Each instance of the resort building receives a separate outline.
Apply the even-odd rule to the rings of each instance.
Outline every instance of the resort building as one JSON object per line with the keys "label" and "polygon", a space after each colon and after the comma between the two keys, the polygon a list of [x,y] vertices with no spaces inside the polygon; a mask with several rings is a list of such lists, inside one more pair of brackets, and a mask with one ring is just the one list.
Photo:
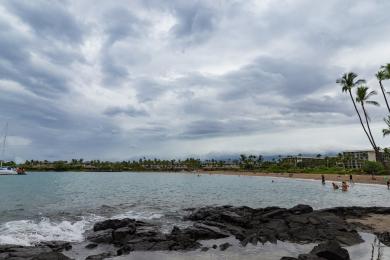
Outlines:
{"label": "resort building", "polygon": [[[356,150],[352,151],[347,151],[343,152],[344,164],[345,168],[356,168],[354,169],[362,168],[365,162],[368,161],[377,161],[376,158],[375,151],[373,150]],[[381,149],[379,155],[384,159],[385,163],[389,163],[390,161],[390,153],[386,152],[386,148],[385,151]]]}
{"label": "resort building", "polygon": [[289,166],[306,168],[307,167],[317,167],[326,166],[327,162],[325,158],[317,157],[297,156],[288,156],[281,159],[281,164],[284,165]]}

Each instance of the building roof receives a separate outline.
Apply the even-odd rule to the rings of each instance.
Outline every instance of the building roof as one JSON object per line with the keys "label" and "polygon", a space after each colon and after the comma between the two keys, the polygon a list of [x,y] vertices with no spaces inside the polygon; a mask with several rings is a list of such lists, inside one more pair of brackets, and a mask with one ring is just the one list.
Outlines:
{"label": "building roof", "polygon": [[[343,151],[343,153],[347,153],[347,152],[351,153],[354,152],[352,153],[361,152],[376,152],[373,150],[346,150],[348,151]],[[381,148],[380,151],[383,151]]]}

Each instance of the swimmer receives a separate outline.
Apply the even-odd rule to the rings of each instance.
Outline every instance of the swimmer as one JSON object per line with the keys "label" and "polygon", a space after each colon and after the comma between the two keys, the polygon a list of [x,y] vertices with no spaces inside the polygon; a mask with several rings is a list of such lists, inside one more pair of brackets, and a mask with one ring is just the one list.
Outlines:
{"label": "swimmer", "polygon": [[339,189],[339,186],[333,182],[332,183],[333,189],[335,190]]}
{"label": "swimmer", "polygon": [[344,180],[342,183],[342,191],[345,191],[343,192],[348,191],[349,186]]}

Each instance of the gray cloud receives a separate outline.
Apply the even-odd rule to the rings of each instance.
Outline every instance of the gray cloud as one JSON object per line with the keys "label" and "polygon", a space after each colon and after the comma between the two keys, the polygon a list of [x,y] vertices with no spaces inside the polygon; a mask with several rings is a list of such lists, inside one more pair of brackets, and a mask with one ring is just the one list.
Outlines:
{"label": "gray cloud", "polygon": [[212,33],[216,26],[219,14],[213,9],[209,6],[203,5],[199,2],[195,2],[192,4],[180,4],[174,9],[174,13],[177,18],[177,22],[171,29],[174,35],[178,38],[184,40],[186,44],[193,44],[201,42],[206,40],[211,37],[212,37]]}
{"label": "gray cloud", "polygon": [[141,109],[137,109],[133,107],[129,106],[131,107],[124,107],[126,108],[120,107],[111,107],[107,108],[104,112],[104,114],[108,116],[125,115],[132,117],[147,116],[148,114],[145,110]]}
{"label": "gray cloud", "polygon": [[78,43],[82,42],[83,34],[82,28],[72,13],[70,13],[65,1],[36,1],[34,2],[14,0],[4,2],[7,9],[16,15],[27,24],[41,37],[45,38],[50,37],[48,40],[58,40],[65,41],[70,44]]}
{"label": "gray cloud", "polygon": [[[25,159],[51,159],[80,157],[102,159],[121,159],[146,155],[167,157],[180,155],[251,151],[258,151],[263,148],[272,151],[320,150],[339,149],[346,147],[368,147],[359,127],[357,118],[348,96],[342,93],[334,81],[344,72],[353,70],[366,77],[370,86],[378,88],[373,75],[381,64],[390,62],[389,36],[384,33],[390,30],[389,3],[385,1],[330,1],[322,2],[286,0],[278,3],[270,1],[194,1],[120,0],[115,2],[86,0],[80,1],[16,1],[0,2],[0,122],[10,121],[12,135],[29,140],[22,144],[10,144],[12,153]],[[380,138],[385,109],[369,107],[373,128]],[[314,130],[333,138],[323,142],[324,138]],[[378,139],[382,146],[387,146],[387,139]],[[313,133],[317,141],[310,140],[307,133]],[[291,141],[284,141],[283,136],[290,136]],[[384,103],[379,95],[375,100]]]}

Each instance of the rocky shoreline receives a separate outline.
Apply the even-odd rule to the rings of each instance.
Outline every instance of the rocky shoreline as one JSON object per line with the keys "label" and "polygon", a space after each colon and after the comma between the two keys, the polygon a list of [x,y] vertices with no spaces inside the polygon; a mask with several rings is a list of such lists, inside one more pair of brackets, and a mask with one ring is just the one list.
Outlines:
{"label": "rocky shoreline", "polygon": [[[390,247],[390,233],[373,230],[371,226],[351,221],[366,218],[373,214],[390,217],[390,208],[384,207],[340,207],[318,210],[313,210],[309,205],[298,205],[290,209],[275,207],[259,208],[224,206],[195,208],[187,209],[188,214],[183,220],[191,221],[192,225],[184,228],[174,227],[170,233],[163,233],[157,225],[132,219],[110,219],[96,223],[93,228],[85,234],[86,239],[85,248],[92,251],[98,249],[100,253],[88,255],[87,260],[101,259],[130,254],[134,251],[187,251],[194,250],[207,251],[211,248],[225,250],[231,245],[227,243],[206,247],[202,246],[201,241],[206,240],[234,237],[245,247],[249,243],[254,245],[282,241],[301,244],[314,243],[318,244],[312,251],[295,258],[288,256],[282,258],[283,260],[294,259],[344,259],[349,259],[348,251],[341,246],[351,246],[364,242],[358,231],[375,233],[380,241]],[[68,242],[54,241],[29,247],[10,245],[0,245],[0,259],[26,260],[70,259],[65,253],[76,245]]]}

